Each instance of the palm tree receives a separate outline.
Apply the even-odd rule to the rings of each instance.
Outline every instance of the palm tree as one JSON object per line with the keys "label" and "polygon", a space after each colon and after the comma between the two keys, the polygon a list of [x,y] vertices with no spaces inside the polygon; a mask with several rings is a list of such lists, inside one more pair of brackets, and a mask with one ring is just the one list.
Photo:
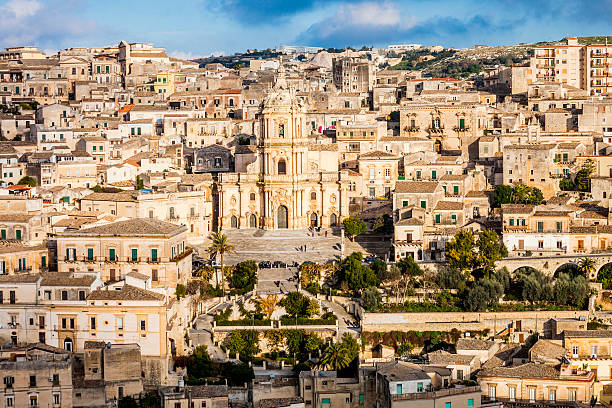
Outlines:
{"label": "palm tree", "polygon": [[229,243],[226,235],[222,233],[218,232],[216,233],[212,233],[210,237],[212,242],[208,250],[210,253],[214,253],[220,257],[221,267],[221,283],[223,295],[225,299],[224,276],[224,254],[234,251],[234,246]]}
{"label": "palm tree", "polygon": [[319,365],[326,368],[333,370],[339,370],[347,367],[351,362],[350,358],[344,347],[340,344],[336,343],[331,345],[326,348],[324,353],[319,361]]}
{"label": "palm tree", "polygon": [[580,270],[585,276],[587,280],[589,280],[591,276],[591,275],[595,270],[595,262],[592,258],[584,257],[585,258],[581,258],[578,262],[578,266]]}

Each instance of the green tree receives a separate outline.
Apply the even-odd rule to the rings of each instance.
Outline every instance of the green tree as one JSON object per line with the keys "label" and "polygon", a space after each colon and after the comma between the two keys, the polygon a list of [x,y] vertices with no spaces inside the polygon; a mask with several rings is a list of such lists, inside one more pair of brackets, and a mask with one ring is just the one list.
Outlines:
{"label": "green tree", "polygon": [[245,360],[249,360],[253,358],[253,356],[260,352],[258,332],[254,330],[235,330],[225,339],[225,346],[233,353],[239,353],[241,359]]}
{"label": "green tree", "polygon": [[362,291],[361,299],[364,309],[368,311],[373,311],[378,309],[382,301],[382,297],[380,293],[376,287],[370,286]]}
{"label": "green tree", "polygon": [[214,369],[212,361],[205,345],[200,345],[194,349],[193,353],[187,358],[186,365],[190,383],[191,382],[214,376]]}
{"label": "green tree", "polygon": [[499,208],[503,204],[508,204],[514,202],[514,190],[511,186],[505,185],[499,185],[494,189],[493,199],[493,203],[495,208]]}
{"label": "green tree", "polygon": [[313,333],[306,335],[306,339],[304,345],[304,349],[308,352],[313,352],[321,348],[323,343],[319,336],[314,333]]}
{"label": "green tree", "polygon": [[252,290],[257,282],[257,265],[255,261],[251,260],[247,260],[236,264],[230,277],[229,280],[230,287],[238,290],[242,293]]}
{"label": "green tree", "polygon": [[456,234],[446,246],[445,254],[450,266],[465,271],[471,269],[474,265],[476,258],[476,254],[474,250],[475,242],[474,233],[470,230],[459,230]]}
{"label": "green tree", "polygon": [[595,261],[591,258],[587,257],[582,257],[578,262],[578,267],[581,272],[586,279],[588,280],[594,274],[596,270],[595,265],[596,265]]}
{"label": "green tree", "polygon": [[254,377],[254,372],[252,367],[245,363],[241,362],[227,362],[220,365],[220,376],[228,380],[228,385],[233,386],[245,386],[245,383],[249,383]]}
{"label": "green tree", "polygon": [[354,291],[358,291],[369,286],[378,286],[378,280],[373,270],[362,263],[362,253],[354,252],[340,264],[342,280],[346,282],[349,288]]}
{"label": "green tree", "polygon": [[445,289],[459,289],[465,287],[466,277],[464,273],[457,268],[447,267],[440,270],[436,278],[437,283],[440,288]]}
{"label": "green tree", "polygon": [[36,187],[37,183],[36,179],[32,177],[28,176],[23,176],[18,182],[18,184],[23,185],[27,185],[31,187]]}
{"label": "green tree", "polygon": [[330,345],[326,348],[320,360],[319,361],[319,365],[328,369],[333,370],[339,370],[348,367],[352,360],[349,357],[341,345],[340,343]]}
{"label": "green tree", "polygon": [[603,267],[602,267],[598,273],[597,278],[597,282],[601,282],[602,284],[603,289],[611,289],[612,287],[612,264],[608,264]]}
{"label": "green tree", "polygon": [[228,239],[226,235],[220,232],[211,234],[210,238],[212,242],[211,243],[208,249],[209,253],[213,253],[220,257],[221,269],[221,285],[224,298],[225,296],[224,267],[224,255],[234,251],[234,246],[230,244]]}
{"label": "green tree", "polygon": [[489,296],[486,290],[483,286],[479,285],[474,285],[469,291],[465,300],[467,310],[474,312],[475,311],[485,311],[489,302]]}
{"label": "green tree", "polygon": [[179,300],[186,295],[187,291],[185,286],[183,284],[179,283],[178,283],[176,287],[175,293],[177,297]]}
{"label": "green tree", "polygon": [[587,192],[591,190],[591,176],[593,171],[595,167],[593,161],[590,159],[585,162],[580,170],[576,173],[575,180],[576,190],[583,191]]}
{"label": "green tree", "polygon": [[406,257],[397,262],[396,261],[396,265],[399,269],[402,275],[413,277],[422,276],[424,272],[420,266],[416,262],[413,257],[407,255]]}
{"label": "green tree", "polygon": [[370,265],[370,267],[374,273],[377,277],[379,281],[384,281],[387,275],[387,264],[383,261],[379,259],[375,259]]}
{"label": "green tree", "polygon": [[136,190],[142,190],[144,187],[144,182],[140,176],[136,176],[136,180],[135,182],[136,186]]}
{"label": "green tree", "polygon": [[310,317],[317,313],[319,308],[316,301],[305,296],[301,292],[289,292],[279,303],[279,305],[283,306],[288,316],[293,318],[300,317]]}
{"label": "green tree", "polygon": [[378,217],[377,217],[373,224],[373,230],[382,233],[392,233],[394,229],[394,225],[392,217],[386,213]]}
{"label": "green tree", "polygon": [[355,237],[367,231],[367,226],[365,222],[358,216],[352,216],[347,218],[343,221],[344,229],[349,238],[352,242]]}
{"label": "green tree", "polygon": [[133,397],[129,396],[123,396],[118,402],[118,408],[138,408],[139,406],[137,402]]}
{"label": "green tree", "polygon": [[565,191],[571,191],[575,189],[575,186],[571,179],[565,177],[560,180],[559,185],[560,190]]}
{"label": "green tree", "polygon": [[488,276],[495,268],[495,264],[508,254],[507,248],[505,246],[497,233],[493,230],[484,230],[479,233],[476,245],[478,249],[478,252],[476,256],[476,261],[477,265],[485,270]]}

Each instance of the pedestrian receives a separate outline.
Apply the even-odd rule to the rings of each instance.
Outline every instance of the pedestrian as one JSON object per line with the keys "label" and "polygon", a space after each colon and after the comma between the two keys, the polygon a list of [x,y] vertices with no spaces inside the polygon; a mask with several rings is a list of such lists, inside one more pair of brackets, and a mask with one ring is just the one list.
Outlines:
{"label": "pedestrian", "polygon": [[325,233],[325,237],[329,236],[328,235],[328,231],[326,229]]}

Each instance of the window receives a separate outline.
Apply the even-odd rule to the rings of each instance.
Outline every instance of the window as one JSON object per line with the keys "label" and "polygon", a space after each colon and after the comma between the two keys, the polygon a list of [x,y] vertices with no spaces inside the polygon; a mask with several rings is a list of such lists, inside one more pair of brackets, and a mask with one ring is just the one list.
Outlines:
{"label": "window", "polygon": [[453,186],[453,191],[454,195],[458,195],[459,193],[459,187],[460,186],[457,185]]}
{"label": "window", "polygon": [[440,224],[441,222],[441,214],[435,214],[435,222],[436,224]]}
{"label": "window", "polygon": [[456,376],[458,380],[462,380],[464,379],[463,374],[463,370],[458,370],[460,369],[456,370]]}
{"label": "window", "polygon": [[445,404],[445,408],[451,408],[451,404],[452,406],[451,402],[446,402]]}
{"label": "window", "polygon": [[532,387],[529,387],[528,391],[529,395],[529,401],[530,403],[534,403],[536,399],[536,388]]}
{"label": "window", "polygon": [[138,250],[136,248],[132,248],[131,251],[131,258],[132,262],[137,262],[138,258]]}
{"label": "window", "polygon": [[584,248],[584,240],[578,240],[578,249],[583,250]]}
{"label": "window", "polygon": [[562,222],[558,222],[560,221],[556,222],[556,232],[560,233],[561,231],[562,233]]}
{"label": "window", "polygon": [[417,392],[423,392],[423,384],[422,382],[418,382],[417,385]]}
{"label": "window", "polygon": [[571,402],[575,402],[576,400],[576,389],[569,389],[569,399]]}
{"label": "window", "polygon": [[402,205],[403,207],[407,207],[408,206],[408,202],[407,200],[403,200]]}
{"label": "window", "polygon": [[311,200],[315,200],[317,199],[317,195],[316,192],[311,192],[310,198]]}
{"label": "window", "polygon": [[[18,229],[16,231],[16,240],[21,240],[22,236],[22,231]],[[11,175],[12,177],[12,174]]]}
{"label": "window", "polygon": [[90,329],[92,330],[96,330],[96,317],[90,317]]}
{"label": "window", "polygon": [[573,346],[572,349],[572,357],[577,358],[579,355],[579,347],[577,346]]}
{"label": "window", "polygon": [[403,393],[402,384],[397,384],[396,387],[396,392],[397,394],[401,394]]}
{"label": "window", "polygon": [[321,403],[328,404],[330,404],[330,398],[322,398]]}
{"label": "window", "polygon": [[62,290],[61,293],[61,300],[65,301],[68,300],[68,292],[66,290]]}
{"label": "window", "polygon": [[452,224],[457,224],[457,216],[456,214],[452,214],[451,216]]}
{"label": "window", "polygon": [[157,282],[159,280],[158,275],[158,271],[157,269],[153,269],[152,272],[152,281]]}
{"label": "window", "polygon": [[370,179],[374,179],[375,177],[375,170],[374,168],[370,168],[369,171],[369,177]]}
{"label": "window", "polygon": [[434,180],[436,180],[437,176],[437,172],[436,170],[432,170],[432,173],[431,178]]}
{"label": "window", "polygon": [[124,326],[123,325],[123,317],[117,317],[116,321],[117,329],[119,330],[123,330]]}
{"label": "window", "polygon": [[491,385],[489,387],[489,395],[488,395],[490,400],[495,400],[496,398],[496,387],[497,386]]}
{"label": "window", "polygon": [[[60,405],[61,401],[61,397],[59,393],[54,393],[53,396],[53,404],[56,405]],[[55,373],[54,375],[56,375]]]}
{"label": "window", "polygon": [[140,320],[140,330],[142,331],[146,331],[146,320]]}
{"label": "window", "polygon": [[38,400],[37,395],[30,395],[29,398],[29,403],[30,407],[38,407]]}
{"label": "window", "polygon": [[544,223],[542,221],[538,221],[537,224],[537,232],[542,233],[544,230]]}
{"label": "window", "polygon": [[256,199],[256,194],[254,193],[250,193],[250,201],[255,201]]}
{"label": "window", "polygon": [[93,261],[94,259],[94,253],[93,255],[94,249],[92,248],[87,248],[87,260],[89,261]]}
{"label": "window", "polygon": [[550,389],[549,390],[549,399],[551,402],[555,402],[556,400],[556,389],[552,388]]}
{"label": "window", "polygon": [[385,168],[384,172],[385,174],[385,178],[389,179],[391,176],[391,169],[389,168]]}
{"label": "window", "polygon": [[420,203],[420,207],[424,209],[426,209],[427,203],[425,200],[421,200]]}
{"label": "window", "polygon": [[151,259],[153,262],[157,262],[158,258],[158,250],[154,248],[152,249],[151,250]]}
{"label": "window", "polygon": [[36,387],[36,375],[30,375],[29,378],[29,386],[32,387]]}
{"label": "window", "polygon": [[514,219],[510,218],[512,219],[509,219],[509,224],[510,226],[514,226]]}
{"label": "window", "polygon": [[595,345],[593,345],[590,347],[591,351],[591,358],[596,358],[597,356],[597,346]]}
{"label": "window", "polygon": [[474,400],[470,398],[469,400],[468,398],[468,407],[473,407],[474,405]]}
{"label": "window", "polygon": [[418,170],[416,172],[416,179],[419,180],[421,179],[421,172],[422,171]]}
{"label": "window", "polygon": [[543,249],[544,245],[544,241],[543,240],[539,240],[538,243],[538,247],[539,249]]}
{"label": "window", "polygon": [[6,400],[6,406],[9,407],[13,407],[14,405],[14,396],[6,396],[5,402]]}
{"label": "window", "polygon": [[116,259],[116,250],[114,248],[110,248],[109,251],[109,260],[111,261],[115,261]]}
{"label": "window", "polygon": [[14,383],[14,377],[12,376],[5,376],[4,379],[4,383],[7,389],[8,388],[12,388],[12,387]]}
{"label": "window", "polygon": [[285,175],[286,173],[286,163],[284,159],[280,159],[278,162],[277,169],[277,173],[280,175]]}

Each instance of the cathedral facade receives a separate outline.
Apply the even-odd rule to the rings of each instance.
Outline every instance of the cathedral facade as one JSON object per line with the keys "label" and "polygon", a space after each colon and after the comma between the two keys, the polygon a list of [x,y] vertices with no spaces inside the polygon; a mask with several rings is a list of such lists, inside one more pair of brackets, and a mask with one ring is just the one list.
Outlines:
{"label": "cathedral facade", "polygon": [[260,129],[256,146],[248,146],[250,155],[236,154],[236,173],[220,173],[218,183],[219,229],[239,228],[286,229],[304,229],[310,227],[331,227],[339,225],[349,214],[348,192],[348,172],[339,170],[338,152],[335,144],[323,145],[309,145],[308,131],[304,116],[305,107],[297,100],[294,92],[288,88],[281,69],[274,86],[263,103],[262,111],[259,115]]}

